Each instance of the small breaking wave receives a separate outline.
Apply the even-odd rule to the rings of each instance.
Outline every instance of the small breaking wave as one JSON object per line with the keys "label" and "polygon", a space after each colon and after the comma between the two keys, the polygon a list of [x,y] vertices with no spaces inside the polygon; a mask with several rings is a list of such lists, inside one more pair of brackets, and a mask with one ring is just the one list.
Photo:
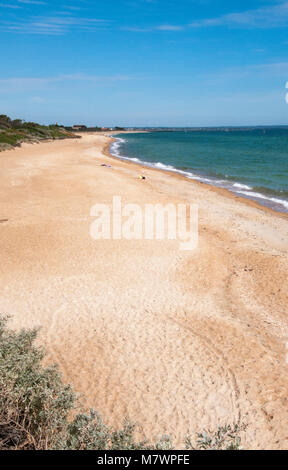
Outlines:
{"label": "small breaking wave", "polygon": [[253,188],[247,185],[239,183],[235,183],[234,182],[233,187],[236,188],[247,190],[252,190]]}
{"label": "small breaking wave", "polygon": [[[250,198],[258,200],[257,199],[265,200],[277,205],[282,205],[288,212],[288,201],[283,200],[278,198],[265,196],[264,194],[255,192],[253,191],[235,191],[236,193],[241,194]],[[269,204],[270,207],[273,204]]]}
{"label": "small breaking wave", "polygon": [[110,151],[112,155],[122,160],[128,160],[148,167],[176,173],[197,181],[226,189],[238,195],[242,195],[244,197],[255,200],[263,205],[267,206],[282,212],[288,212],[288,202],[287,200],[274,197],[269,197],[262,193],[253,191],[254,188],[243,183],[209,177],[195,174],[191,171],[183,170],[161,162],[148,162],[135,157],[128,157],[120,153],[120,148],[126,141],[124,138],[114,137],[115,141],[111,144]]}

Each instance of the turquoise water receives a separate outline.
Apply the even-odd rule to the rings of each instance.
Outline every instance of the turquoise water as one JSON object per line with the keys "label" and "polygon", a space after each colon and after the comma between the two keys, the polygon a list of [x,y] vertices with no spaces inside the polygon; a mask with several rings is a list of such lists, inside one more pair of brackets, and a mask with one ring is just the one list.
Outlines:
{"label": "turquoise water", "polygon": [[111,147],[111,152],[117,157],[128,159],[154,167],[183,174],[188,178],[202,181],[231,190],[236,194],[256,200],[260,203],[283,212],[288,212],[288,129],[256,129],[249,131],[189,131],[155,132],[119,135]]}

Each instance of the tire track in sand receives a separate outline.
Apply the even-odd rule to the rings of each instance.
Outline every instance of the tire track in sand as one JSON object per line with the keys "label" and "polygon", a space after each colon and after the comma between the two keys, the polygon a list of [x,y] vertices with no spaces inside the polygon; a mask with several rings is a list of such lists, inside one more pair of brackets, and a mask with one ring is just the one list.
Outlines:
{"label": "tire track in sand", "polygon": [[[206,336],[192,329],[191,327],[184,325],[180,322],[170,317],[168,317],[170,321],[177,325],[181,328],[188,331],[193,335],[200,339],[204,345],[213,356],[218,358],[224,365],[222,368],[223,374],[228,376],[230,380],[231,386],[232,391],[231,398],[233,409],[234,407],[235,424],[241,424],[241,411],[239,403],[240,391],[237,381],[236,376],[228,364],[228,360],[219,348]],[[226,369],[226,374],[224,373]]]}
{"label": "tire track in sand", "polygon": [[49,352],[52,357],[54,362],[57,366],[61,373],[67,377],[65,378],[70,378],[70,377],[66,363],[61,354],[59,353],[54,345],[53,336],[53,331],[57,323],[58,314],[67,308],[67,304],[64,304],[56,310],[54,311],[50,325],[47,332],[46,340],[49,348]]}

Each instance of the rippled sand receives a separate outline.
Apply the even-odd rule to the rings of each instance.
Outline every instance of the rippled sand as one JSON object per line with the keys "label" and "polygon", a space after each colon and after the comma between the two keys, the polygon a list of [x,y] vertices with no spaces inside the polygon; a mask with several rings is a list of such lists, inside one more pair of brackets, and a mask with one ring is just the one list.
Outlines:
{"label": "rippled sand", "polygon": [[[110,139],[101,135],[85,135],[82,139],[24,146],[20,149],[1,153],[0,198],[0,308],[2,313],[11,315],[10,325],[14,328],[40,326],[39,342],[48,350],[47,362],[58,362],[65,377],[81,395],[84,406],[97,408],[109,423],[117,426],[127,415],[142,425],[144,434],[149,438],[168,432],[172,434],[179,447],[188,431],[192,433],[223,424],[241,421],[249,425],[242,439],[245,448],[288,448],[287,424],[288,418],[288,365],[286,361],[288,336],[287,261],[288,218],[228,194],[174,175],[109,158],[103,151]],[[89,233],[91,221],[90,208],[96,203],[111,203],[113,195],[120,195],[124,203],[194,202],[198,204],[200,237],[198,250],[191,252],[180,251],[177,241],[93,241]],[[140,171],[146,175],[145,182],[136,178]],[[113,168],[101,167],[102,163],[109,163]]]}

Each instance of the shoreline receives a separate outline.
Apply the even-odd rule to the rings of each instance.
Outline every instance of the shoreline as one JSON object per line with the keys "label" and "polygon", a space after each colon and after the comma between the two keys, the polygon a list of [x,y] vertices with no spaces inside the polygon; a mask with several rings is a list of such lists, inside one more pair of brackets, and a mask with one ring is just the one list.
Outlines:
{"label": "shoreline", "polygon": [[[152,170],[168,173],[177,178],[181,180],[187,181],[187,180],[194,184],[204,186],[208,189],[222,195],[226,197],[232,198],[256,208],[261,209],[278,216],[288,219],[288,212],[279,211],[257,201],[252,198],[244,197],[246,196],[237,195],[230,189],[218,187],[212,184],[190,179],[186,176],[179,173],[146,165],[139,160],[139,162],[135,162],[129,159],[130,158],[125,159],[112,154],[111,151],[111,146],[118,138],[108,135],[106,136],[111,140],[104,149],[103,152],[107,156],[113,159],[123,161],[141,168],[144,170],[148,168]],[[132,133],[131,131],[127,131],[126,133]],[[121,132],[121,135],[125,133],[126,132]]]}
{"label": "shoreline", "polygon": [[[288,286],[288,225],[286,216],[224,190],[158,169],[142,167],[133,162],[121,160],[109,154],[111,139],[99,133],[86,135],[79,139],[49,142],[38,145],[24,144],[21,148],[1,153],[0,198],[0,233],[1,255],[0,278],[0,311],[10,316],[9,325],[13,329],[40,328],[38,342],[48,353],[44,364],[58,363],[66,383],[70,383],[81,398],[84,408],[98,410],[107,424],[116,428],[128,417],[142,427],[144,436],[150,440],[162,434],[172,434],[176,448],[182,448],[188,431],[193,435],[206,429],[217,430],[218,426],[237,423],[248,424],[241,434],[244,449],[288,449],[287,429],[288,413],[287,406],[288,378],[286,362]],[[180,252],[178,242],[173,240],[91,240],[91,207],[98,203],[110,206],[114,195],[119,195],[124,203],[144,204],[195,203],[199,205],[199,247],[191,252]],[[137,178],[142,171],[146,177],[145,182]]]}
{"label": "shoreline", "polygon": [[[176,172],[164,169],[156,168],[152,166],[146,165],[140,160],[137,162],[133,161],[128,158],[122,158],[112,154],[111,151],[111,145],[116,141],[118,137],[113,137],[113,134],[119,135],[119,131],[113,131],[108,134],[106,130],[102,132],[87,132],[83,133],[79,132],[76,134],[81,137],[88,136],[103,136],[109,140],[109,142],[103,146],[103,154],[117,161],[127,162],[127,164],[135,165],[139,168],[152,170],[159,172],[167,173],[181,180],[187,181],[187,180],[194,184],[204,186],[208,189],[229,198],[232,198],[249,205],[258,209],[263,210],[286,219],[288,218],[288,212],[285,212],[269,207],[269,205],[262,204],[255,199],[235,194],[232,190],[214,185],[211,183],[202,182],[195,179],[191,179],[184,175],[177,173],[177,168],[175,168]],[[44,140],[40,141],[34,142],[23,142],[20,147],[11,148],[11,149],[2,150],[1,152],[14,151],[22,147],[22,145],[31,145],[56,142],[63,139],[50,139]],[[121,134],[142,133],[146,133],[149,131],[121,131]],[[76,135],[70,139],[77,139]],[[69,138],[64,139],[69,140]]]}

